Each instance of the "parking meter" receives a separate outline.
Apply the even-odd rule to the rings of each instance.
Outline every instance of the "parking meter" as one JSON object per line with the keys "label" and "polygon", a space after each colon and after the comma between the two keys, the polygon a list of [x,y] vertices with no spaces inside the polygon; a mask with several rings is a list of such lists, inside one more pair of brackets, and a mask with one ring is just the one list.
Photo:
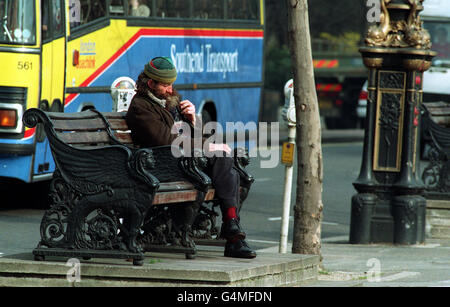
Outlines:
{"label": "parking meter", "polygon": [[281,162],[286,166],[284,191],[283,196],[283,209],[281,229],[279,251],[281,253],[286,253],[287,249],[287,241],[289,225],[289,220],[292,185],[293,173],[294,155],[296,147],[295,143],[296,131],[296,116],[294,95],[293,78],[286,82],[284,87],[285,103],[282,109],[282,118],[286,121],[288,128],[288,142],[283,142]]}
{"label": "parking meter", "polygon": [[113,111],[118,112],[127,111],[133,97],[135,93],[135,81],[128,77],[120,77],[113,81],[111,88],[111,95],[113,99]]}
{"label": "parking meter", "polygon": [[287,81],[284,87],[285,102],[284,106],[282,110],[282,116],[285,121],[286,121],[288,126],[295,126],[296,124],[296,116],[295,105],[294,94],[293,79],[289,79],[291,80]]}

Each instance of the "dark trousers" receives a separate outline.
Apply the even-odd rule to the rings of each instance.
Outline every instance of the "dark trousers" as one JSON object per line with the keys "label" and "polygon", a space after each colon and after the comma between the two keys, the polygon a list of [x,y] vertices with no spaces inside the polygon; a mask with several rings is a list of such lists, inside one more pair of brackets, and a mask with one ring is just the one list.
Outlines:
{"label": "dark trousers", "polygon": [[235,169],[233,168],[234,164],[233,158],[229,157],[213,157],[210,161],[209,165],[206,172],[210,177],[212,181],[213,185],[215,189],[215,195],[220,201],[220,208],[223,216],[227,209],[233,206],[239,208],[239,175]]}

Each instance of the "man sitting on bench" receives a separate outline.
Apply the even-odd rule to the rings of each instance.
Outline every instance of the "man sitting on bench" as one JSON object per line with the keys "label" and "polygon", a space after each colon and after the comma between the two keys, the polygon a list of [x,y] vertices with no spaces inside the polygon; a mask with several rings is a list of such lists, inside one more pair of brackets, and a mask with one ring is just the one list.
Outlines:
{"label": "man sitting on bench", "polygon": [[[171,133],[173,127],[176,122],[183,121],[189,123],[193,127],[196,121],[195,112],[195,106],[188,100],[181,100],[179,95],[172,85],[176,79],[177,75],[176,69],[170,59],[165,57],[156,57],[146,64],[136,83],[136,94],[133,98],[126,116],[126,122],[131,131],[133,142],[141,147],[149,147],[169,145],[179,136]],[[236,206],[239,201],[239,175],[233,168],[233,159],[230,157],[217,155],[212,158],[205,171],[211,178],[215,191],[215,195],[219,199],[223,222],[221,234],[226,240],[224,255],[228,257],[247,258],[253,258],[257,255],[248,245],[245,240],[245,234],[241,228]],[[221,150],[229,154],[231,150],[227,144],[209,144],[209,150],[213,152]]]}

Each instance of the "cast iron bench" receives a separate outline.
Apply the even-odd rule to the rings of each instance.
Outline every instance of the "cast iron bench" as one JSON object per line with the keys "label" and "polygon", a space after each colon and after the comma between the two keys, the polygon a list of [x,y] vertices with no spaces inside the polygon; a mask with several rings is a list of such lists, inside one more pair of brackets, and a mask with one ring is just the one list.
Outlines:
{"label": "cast iron bench", "polygon": [[[203,171],[208,162],[207,158],[195,155],[184,156],[181,149],[168,146],[148,148],[138,148],[133,144],[130,132],[125,121],[125,112],[100,112],[93,110],[76,113],[45,112],[38,109],[30,109],[24,113],[24,124],[28,127],[37,127],[45,130],[56,166],[50,186],[51,205],[42,218],[40,229],[41,240],[33,252],[35,260],[44,260],[46,256],[76,257],[85,259],[96,258],[116,258],[133,259],[133,265],[142,265],[145,252],[161,252],[184,253],[188,259],[195,258],[196,244],[220,244],[220,235],[216,222],[218,201],[214,196],[211,180]],[[234,155],[235,168],[240,176],[240,209],[254,180],[245,168],[249,162],[248,154],[235,150]],[[172,150],[177,150],[179,159],[172,154]]]}
{"label": "cast iron bench", "polygon": [[430,103],[423,103],[421,133],[421,158],[429,161],[424,169],[422,173],[422,179],[425,184],[425,194],[427,198],[450,199],[450,103],[446,102],[434,102]]}

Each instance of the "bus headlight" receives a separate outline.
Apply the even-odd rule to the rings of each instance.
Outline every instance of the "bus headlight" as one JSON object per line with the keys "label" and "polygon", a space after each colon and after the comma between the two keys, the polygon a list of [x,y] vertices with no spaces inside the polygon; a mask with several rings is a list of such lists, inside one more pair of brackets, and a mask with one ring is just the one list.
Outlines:
{"label": "bus headlight", "polygon": [[22,118],[23,112],[23,106],[20,104],[0,103],[0,132],[11,133],[21,133],[23,128]]}
{"label": "bus headlight", "polygon": [[17,124],[17,111],[12,109],[0,109],[0,128],[15,128]]}

